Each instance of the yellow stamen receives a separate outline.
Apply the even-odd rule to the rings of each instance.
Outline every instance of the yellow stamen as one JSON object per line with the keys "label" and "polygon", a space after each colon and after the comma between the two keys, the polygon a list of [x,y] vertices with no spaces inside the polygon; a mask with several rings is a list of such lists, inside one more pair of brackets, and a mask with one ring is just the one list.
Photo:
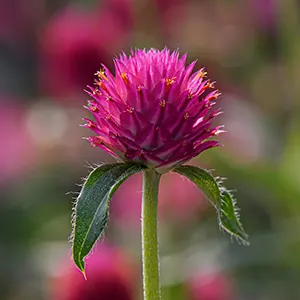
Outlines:
{"label": "yellow stamen", "polygon": [[201,69],[196,76],[195,79],[198,78],[205,78],[207,74],[207,72],[202,69]]}
{"label": "yellow stamen", "polygon": [[94,74],[94,75],[98,76],[99,79],[108,80],[105,74],[105,73],[104,69],[101,69]]}
{"label": "yellow stamen", "polygon": [[128,77],[126,73],[122,73],[121,76],[126,85],[128,85],[129,82]]}
{"label": "yellow stamen", "polygon": [[102,88],[103,90],[107,91],[107,89],[102,80],[95,80],[95,84]]}
{"label": "yellow stamen", "polygon": [[167,90],[169,90],[172,84],[173,85],[175,82],[176,77],[171,77],[173,78],[166,78],[165,81],[167,86]]}
{"label": "yellow stamen", "polygon": [[209,88],[215,88],[215,82],[211,82],[210,84],[209,82]]}
{"label": "yellow stamen", "polygon": [[216,92],[216,93],[210,96],[207,100],[210,101],[214,99],[216,99],[222,94],[218,92]]}
{"label": "yellow stamen", "polygon": [[134,110],[134,107],[129,107],[131,108],[127,109],[127,113],[128,112],[132,114]]}
{"label": "yellow stamen", "polygon": [[97,107],[93,105],[94,106],[90,106],[90,108],[93,112],[97,112],[98,110],[98,108]]}
{"label": "yellow stamen", "polygon": [[188,112],[187,111],[184,115],[184,120],[186,120],[189,116]]}
{"label": "yellow stamen", "polygon": [[96,147],[98,145],[104,144],[103,143],[100,137],[96,136],[98,137],[95,137],[95,140],[91,143],[92,147]]}
{"label": "yellow stamen", "polygon": [[190,92],[189,91],[187,98],[189,99],[193,98],[193,94]]}
{"label": "yellow stamen", "polygon": [[160,101],[159,105],[164,108],[166,104],[166,102],[167,101],[163,100],[161,101]]}

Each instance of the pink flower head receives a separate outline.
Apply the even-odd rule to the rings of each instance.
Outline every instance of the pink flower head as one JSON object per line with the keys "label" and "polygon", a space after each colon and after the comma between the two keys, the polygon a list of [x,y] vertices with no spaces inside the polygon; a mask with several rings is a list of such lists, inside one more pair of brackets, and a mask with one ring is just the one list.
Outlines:
{"label": "pink flower head", "polygon": [[134,298],[136,283],[135,269],[132,264],[128,261],[128,257],[124,253],[118,249],[103,245],[100,245],[88,259],[86,272],[87,280],[85,280],[79,270],[72,264],[65,266],[61,275],[53,285],[51,299],[56,300],[132,300],[136,298]]}
{"label": "pink flower head", "polygon": [[95,83],[95,87],[89,87],[88,93],[91,99],[87,108],[93,114],[95,121],[87,120],[85,126],[93,130],[97,135],[88,138],[92,145],[100,147],[113,155],[128,161],[135,161],[153,168],[171,168],[196,156],[205,150],[220,145],[216,142],[208,139],[222,132],[222,126],[212,127],[212,119],[220,113],[219,109],[212,110],[215,100],[220,94],[214,87],[214,83],[206,78],[206,72],[202,69],[192,74],[195,61],[185,68],[186,54],[179,58],[178,51],[171,52],[166,48],[161,51],[155,49],[145,50],[135,50],[128,56],[124,53],[114,60],[115,72],[114,76],[105,66],[97,73],[98,77]]}

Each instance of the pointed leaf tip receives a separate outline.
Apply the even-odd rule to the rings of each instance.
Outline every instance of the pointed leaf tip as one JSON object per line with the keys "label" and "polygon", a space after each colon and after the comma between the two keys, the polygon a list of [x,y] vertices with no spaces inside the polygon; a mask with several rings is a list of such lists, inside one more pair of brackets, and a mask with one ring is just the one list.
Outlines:
{"label": "pointed leaf tip", "polygon": [[223,229],[230,234],[234,236],[237,240],[246,245],[249,245],[248,236],[244,230],[239,218],[239,214],[237,209],[236,206],[236,201],[232,196],[230,192],[223,187],[221,189],[221,208],[219,212],[219,220],[221,228]]}
{"label": "pointed leaf tip", "polygon": [[248,236],[244,230],[239,218],[238,210],[236,207],[236,202],[229,191],[214,179],[214,178],[210,173],[203,169],[199,168],[195,166],[180,166],[174,169],[174,172],[185,176],[191,180],[194,184],[200,188],[216,209],[219,221],[219,226],[225,231],[237,239],[237,240],[246,245],[249,245]]}
{"label": "pointed leaf tip", "polygon": [[89,254],[95,243],[102,233],[107,223],[109,206],[109,202],[113,194],[122,183],[125,180],[130,176],[142,170],[144,166],[132,163],[123,163],[119,164],[114,164],[104,165],[94,169],[90,174],[84,184],[75,204],[75,221],[73,225],[73,261],[86,278],[85,273],[84,258]]}
{"label": "pointed leaf tip", "polygon": [[85,266],[84,261],[83,259],[79,260],[73,255],[73,258],[74,262],[83,275],[84,276],[86,275],[84,275],[85,273]]}
{"label": "pointed leaf tip", "polygon": [[83,269],[82,273],[85,280],[87,280],[87,277],[85,271]]}

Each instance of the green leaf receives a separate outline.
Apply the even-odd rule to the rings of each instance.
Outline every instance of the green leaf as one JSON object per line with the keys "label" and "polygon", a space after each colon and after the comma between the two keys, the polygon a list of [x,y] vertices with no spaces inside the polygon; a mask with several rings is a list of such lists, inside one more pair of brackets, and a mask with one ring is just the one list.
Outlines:
{"label": "green leaf", "polygon": [[145,168],[141,165],[130,163],[123,163],[121,164],[111,164],[98,167],[92,171],[85,182],[79,195],[76,201],[75,210],[75,220],[73,230],[73,259],[78,268],[84,273],[84,257],[88,255],[96,241],[102,233],[107,223],[109,206],[109,202],[113,194],[125,179]]}
{"label": "green leaf", "polygon": [[184,165],[186,166],[181,166],[174,169],[173,171],[185,176],[188,178],[202,190],[203,192],[215,207],[219,207],[220,205],[220,191],[217,183],[213,177],[206,171],[200,168],[194,166],[190,166]]}
{"label": "green leaf", "polygon": [[227,232],[234,235],[236,238],[246,244],[248,244],[248,240],[247,242],[248,237],[244,230],[242,225],[239,219],[239,215],[236,206],[236,201],[232,196],[230,192],[223,187],[220,188],[221,192],[221,211],[219,214],[219,220],[222,228]]}
{"label": "green leaf", "polygon": [[180,166],[174,169],[173,171],[185,176],[188,178],[196,185],[200,188],[214,206],[218,214],[219,224],[222,229],[238,239],[241,243],[248,244],[248,237],[244,230],[240,221],[236,206],[236,202],[233,198],[229,191],[218,183],[210,173],[202,169],[195,166],[186,166]]}

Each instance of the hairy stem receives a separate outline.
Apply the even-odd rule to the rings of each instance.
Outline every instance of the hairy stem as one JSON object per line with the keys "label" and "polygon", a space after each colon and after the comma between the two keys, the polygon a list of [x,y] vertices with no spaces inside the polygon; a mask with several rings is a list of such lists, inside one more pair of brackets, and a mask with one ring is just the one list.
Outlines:
{"label": "hairy stem", "polygon": [[143,172],[143,190],[142,213],[142,249],[143,271],[143,280],[144,300],[160,300],[161,298],[160,294],[159,273],[159,257],[158,236],[157,232],[158,218],[158,190],[160,175],[152,169],[148,169]]}

